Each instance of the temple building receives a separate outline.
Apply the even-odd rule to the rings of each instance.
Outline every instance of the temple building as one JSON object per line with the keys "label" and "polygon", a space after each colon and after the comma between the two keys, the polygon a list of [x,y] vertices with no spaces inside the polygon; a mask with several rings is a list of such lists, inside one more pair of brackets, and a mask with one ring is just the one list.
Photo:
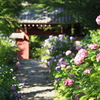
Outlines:
{"label": "temple building", "polygon": [[[67,23],[71,20],[71,16],[70,16],[66,13],[67,14],[62,17],[60,16],[55,16],[58,14],[64,11],[62,8],[57,8],[59,9],[54,10],[51,12],[44,11],[41,13],[37,13],[40,11],[37,9],[33,10],[27,9],[23,12],[19,14],[21,15],[18,17],[18,20],[20,24],[20,26],[23,31],[23,32],[19,32],[19,33],[23,33],[24,31],[25,35],[24,33],[25,37],[22,39],[18,38],[17,37],[16,42],[19,46],[20,52],[18,52],[18,57],[22,59],[29,59],[29,39],[30,35],[56,35],[63,34],[76,36],[80,35],[80,24],[76,22],[71,24],[73,24],[73,34],[72,31],[72,25],[68,24],[64,24]],[[27,37],[29,38],[27,39],[26,37]],[[57,28],[52,28],[55,27]]]}

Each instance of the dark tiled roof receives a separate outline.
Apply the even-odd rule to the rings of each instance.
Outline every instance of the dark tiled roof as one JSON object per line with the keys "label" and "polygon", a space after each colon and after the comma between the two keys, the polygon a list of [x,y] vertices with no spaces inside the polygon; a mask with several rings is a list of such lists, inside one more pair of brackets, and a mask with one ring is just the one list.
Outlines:
{"label": "dark tiled roof", "polygon": [[70,17],[66,15],[63,17],[59,17],[55,18],[56,15],[61,12],[65,10],[61,9],[63,8],[59,8],[51,12],[44,11],[41,13],[37,14],[39,10],[26,10],[22,13],[20,13],[20,17],[18,17],[19,22],[22,23],[43,23],[56,22],[66,22],[70,21]]}

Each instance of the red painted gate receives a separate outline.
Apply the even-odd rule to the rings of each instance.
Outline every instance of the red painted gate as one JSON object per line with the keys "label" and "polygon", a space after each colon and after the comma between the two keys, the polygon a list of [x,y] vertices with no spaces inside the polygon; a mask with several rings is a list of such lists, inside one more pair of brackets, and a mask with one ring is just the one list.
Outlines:
{"label": "red painted gate", "polygon": [[16,40],[16,44],[18,45],[19,50],[17,52],[17,57],[20,59],[29,59],[29,37],[26,33],[21,30],[17,30],[18,33],[12,33],[10,37],[13,38],[17,39]]}
{"label": "red painted gate", "polygon": [[17,44],[19,49],[21,50],[17,51],[17,57],[21,59],[29,59],[29,42],[25,40],[21,41],[23,40],[16,40],[16,44]]}
{"label": "red painted gate", "polygon": [[[23,32],[24,33],[23,36],[24,34],[23,38],[19,39],[17,37],[16,41],[16,45],[17,44],[19,49],[21,50],[17,51],[17,54],[18,58],[23,59],[29,59],[29,37],[26,33],[21,30],[20,29],[21,34]],[[20,33],[19,32],[19,34],[20,34]]]}

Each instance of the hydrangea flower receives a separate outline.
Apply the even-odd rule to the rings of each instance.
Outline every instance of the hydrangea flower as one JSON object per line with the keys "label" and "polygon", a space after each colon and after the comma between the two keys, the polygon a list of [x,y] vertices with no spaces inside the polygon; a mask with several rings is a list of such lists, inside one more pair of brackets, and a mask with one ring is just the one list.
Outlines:
{"label": "hydrangea flower", "polygon": [[72,77],[76,76],[74,74],[70,74],[71,78]]}
{"label": "hydrangea flower", "polygon": [[16,79],[16,76],[13,76],[12,79]]}
{"label": "hydrangea flower", "polygon": [[18,93],[17,96],[17,98],[21,98],[22,97],[22,93]]}
{"label": "hydrangea flower", "polygon": [[0,36],[3,36],[5,34],[0,34]]}
{"label": "hydrangea flower", "polygon": [[90,73],[90,69],[88,68],[84,70],[84,74],[89,74]]}
{"label": "hydrangea flower", "polygon": [[71,66],[67,66],[66,69],[71,69]]}
{"label": "hydrangea flower", "polygon": [[13,97],[15,95],[11,94],[10,93],[10,97]]}
{"label": "hydrangea flower", "polygon": [[12,90],[16,90],[16,87],[15,86],[11,86],[10,89]]}
{"label": "hydrangea flower", "polygon": [[85,58],[86,56],[87,58],[88,52],[84,49],[80,49],[76,55],[74,59],[74,63],[77,65],[79,65],[83,63]]}
{"label": "hydrangea flower", "polygon": [[80,46],[76,46],[76,50],[79,50],[83,47]]}
{"label": "hydrangea flower", "polygon": [[72,52],[73,51],[69,50],[67,51],[66,51],[65,55],[66,53],[66,57],[67,56],[71,54]]}
{"label": "hydrangea flower", "polygon": [[98,44],[90,44],[88,47],[88,48],[93,49],[97,49],[99,47]]}
{"label": "hydrangea flower", "polygon": [[78,54],[83,56],[86,57],[87,57],[88,53],[85,49],[80,49],[78,52]]}
{"label": "hydrangea flower", "polygon": [[67,79],[64,81],[64,85],[66,85],[71,86],[75,83],[73,79]]}
{"label": "hydrangea flower", "polygon": [[53,38],[53,35],[50,35],[49,38]]}
{"label": "hydrangea flower", "polygon": [[100,14],[98,17],[97,15],[96,22],[99,26],[100,24]]}
{"label": "hydrangea flower", "polygon": [[12,68],[9,70],[13,72],[13,69]]}
{"label": "hydrangea flower", "polygon": [[63,38],[65,36],[63,34],[59,34],[58,37]]}
{"label": "hydrangea flower", "polygon": [[79,98],[85,94],[81,93],[79,95],[78,93],[75,97],[76,99],[74,100],[79,100]]}
{"label": "hydrangea flower", "polygon": [[65,61],[60,61],[62,62],[58,62],[57,65],[61,67],[64,67],[69,64],[70,63],[68,63]]}
{"label": "hydrangea flower", "polygon": [[76,65],[80,65],[84,62],[84,58],[86,58],[80,55],[77,55],[74,60],[74,62]]}
{"label": "hydrangea flower", "polygon": [[19,61],[18,63],[17,61],[16,65],[19,67],[21,67],[22,66]]}
{"label": "hydrangea flower", "polygon": [[55,68],[56,71],[60,71],[60,69],[61,71],[60,66],[56,67]]}
{"label": "hydrangea flower", "polygon": [[70,40],[74,39],[71,35]]}
{"label": "hydrangea flower", "polygon": [[100,54],[97,54],[96,59],[98,63],[100,60]]}
{"label": "hydrangea flower", "polygon": [[8,66],[9,65],[4,66],[7,68]]}

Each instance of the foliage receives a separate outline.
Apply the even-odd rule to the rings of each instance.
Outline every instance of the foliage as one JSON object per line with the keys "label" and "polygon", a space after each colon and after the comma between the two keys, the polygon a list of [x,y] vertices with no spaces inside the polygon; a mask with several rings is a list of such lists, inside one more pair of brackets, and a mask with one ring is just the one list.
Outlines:
{"label": "foliage", "polygon": [[99,44],[100,46],[100,39],[98,38],[100,34],[100,29],[96,29],[98,30],[88,30],[88,34],[85,36],[81,42],[82,44],[81,45],[85,47],[83,48],[87,48],[87,44],[94,43]]}
{"label": "foliage", "polygon": [[0,99],[5,100],[15,100],[19,98],[21,98],[21,93],[18,93],[19,90],[18,85],[19,82],[17,80],[15,74],[16,69],[19,69],[17,68],[22,66],[21,65],[16,56],[16,51],[19,50],[17,47],[16,43],[15,45],[15,40],[9,38],[3,34],[0,34]]}
{"label": "foliage", "polygon": [[36,58],[41,59],[42,52],[43,52],[41,48],[42,45],[45,38],[49,36],[45,36],[39,35],[40,36],[36,35],[31,35],[30,38],[30,58]]}
{"label": "foliage", "polygon": [[69,16],[68,15],[72,16],[72,18],[71,23],[76,22],[81,22],[81,25],[85,27],[86,28],[93,29],[97,29],[98,27],[99,26],[95,23],[95,19],[98,14],[99,16],[99,12],[98,12],[100,9],[100,7],[98,6],[100,3],[100,1],[96,0],[49,0],[49,3],[48,0],[27,0],[33,4],[30,7],[34,9],[35,9],[40,6],[36,6],[39,5],[40,5],[41,11],[45,11],[45,10],[49,11],[53,11],[55,9],[59,7],[64,9],[65,10],[58,14],[60,16],[67,16],[65,15]]}
{"label": "foliage", "polygon": [[[68,55],[59,56],[58,58],[58,55],[62,52],[63,54],[63,49],[62,51],[56,55],[56,53],[54,53],[54,55],[50,53],[49,55],[50,58],[44,61],[48,61],[46,63],[50,70],[51,78],[52,79],[54,80],[54,86],[56,90],[55,99],[53,100],[99,100],[100,98],[100,87],[99,83],[100,73],[100,46],[99,39],[96,39],[99,34],[99,30],[96,31],[90,31],[91,33],[90,37],[85,37],[91,41],[84,47],[83,45],[79,50],[79,51],[74,54],[77,54],[73,56],[72,53],[67,54],[69,53],[67,52],[66,54]],[[50,46],[51,43],[52,45],[54,41],[56,46],[56,42],[53,40],[49,45],[49,41],[47,44]],[[66,46],[67,50],[70,50],[70,46]],[[73,53],[75,52],[74,50]],[[60,40],[59,42],[61,42]],[[95,33],[97,34],[94,34]],[[72,48],[72,45],[71,46]]]}
{"label": "foliage", "polygon": [[[46,39],[42,47],[44,49],[41,49],[45,52],[44,53],[42,56],[42,61],[47,64],[47,66],[51,67],[50,68],[50,71],[54,70],[53,71],[53,73],[51,73],[52,79],[55,79],[53,78],[57,76],[55,75],[57,71],[55,70],[60,70],[59,66],[58,68],[57,66],[58,60],[59,62],[61,57],[61,61],[62,60],[66,58],[67,60],[68,56],[67,56],[68,54],[66,53],[71,53],[71,56],[69,58],[71,59],[75,54],[77,51],[75,43],[74,45],[75,38],[67,36],[65,37],[64,35],[54,36],[50,35],[48,39]],[[58,73],[60,74],[59,71]]]}
{"label": "foliage", "polygon": [[2,62],[2,65],[9,64],[10,65],[14,65],[17,60],[17,57],[13,55],[16,55],[16,51],[18,50],[17,45],[16,45],[14,40],[10,39],[3,34],[0,34],[1,35],[0,38],[0,62]]}
{"label": "foliage", "polygon": [[[9,34],[11,34],[12,31],[15,31],[16,28],[19,28],[19,24],[16,17],[18,16],[20,12],[23,8],[21,4],[21,2],[24,0],[0,0],[0,94],[0,99],[3,100],[16,100],[20,98],[21,98],[22,93],[18,93],[19,89],[18,86],[18,82],[15,76],[15,70],[22,65],[18,62],[18,60],[16,56],[16,52],[18,49],[16,44],[15,46],[15,41],[11,39],[8,38]],[[1,34],[1,33],[5,33],[3,34]]]}
{"label": "foliage", "polygon": [[18,1],[14,0],[10,1],[12,0],[0,0],[0,33],[4,33],[9,36],[10,33],[11,35],[11,32],[15,31],[16,28],[19,28],[19,24],[16,17],[17,17],[23,8],[21,4],[21,2],[24,0],[16,0]]}

